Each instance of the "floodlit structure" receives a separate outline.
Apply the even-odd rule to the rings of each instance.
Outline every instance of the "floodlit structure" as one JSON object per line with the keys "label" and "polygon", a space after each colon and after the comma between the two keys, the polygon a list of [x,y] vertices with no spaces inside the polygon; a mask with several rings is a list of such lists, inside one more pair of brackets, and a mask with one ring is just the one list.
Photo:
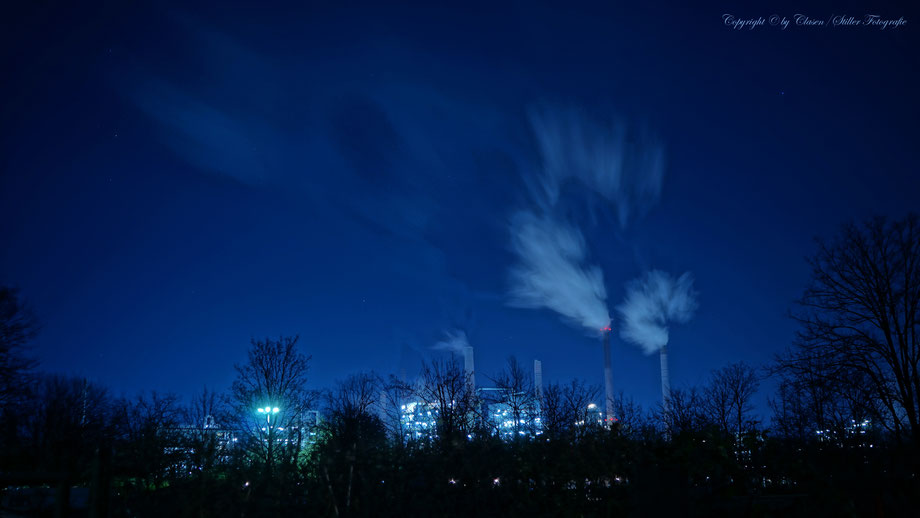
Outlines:
{"label": "floodlit structure", "polygon": [[302,448],[310,448],[317,442],[319,427],[321,423],[321,413],[317,410],[307,410],[303,414],[298,432],[302,434]]}
{"label": "floodlit structure", "polygon": [[511,440],[517,437],[535,437],[543,434],[543,425],[538,401],[527,394],[520,393],[514,394],[498,389],[490,389],[500,394],[500,401],[488,405],[487,417],[486,422],[502,440]]}
{"label": "floodlit structure", "polygon": [[411,401],[400,406],[400,418],[405,440],[416,440],[433,439],[437,438],[437,420],[439,412],[437,405],[433,404],[428,404],[417,401]]}
{"label": "floodlit structure", "polygon": [[[533,391],[511,393],[506,389],[491,387],[480,387],[475,389],[473,402],[466,420],[471,430],[476,429],[476,423],[485,426],[504,439],[508,440],[517,436],[537,436],[542,434],[543,428],[541,413],[542,387],[542,363],[538,360],[534,360],[534,382]],[[440,410],[437,402],[428,403],[416,398],[411,398],[399,404],[399,417],[403,438],[407,441],[431,440],[438,438],[437,429]],[[474,385],[474,372],[472,347],[465,347],[463,351],[465,371],[469,384]]]}
{"label": "floodlit structure", "polygon": [[575,426],[603,426],[605,423],[605,414],[600,406],[594,403],[590,403],[585,410],[582,418],[575,422]]}
{"label": "floodlit structure", "polygon": [[163,452],[174,460],[166,471],[180,476],[191,475],[201,467],[194,464],[196,451],[206,447],[211,448],[218,463],[226,463],[230,461],[233,450],[238,446],[240,434],[237,430],[219,427],[212,415],[207,415],[201,425],[187,425],[164,430],[168,442]]}
{"label": "floodlit structure", "polygon": [[[815,433],[819,441],[824,442],[832,442],[837,443],[839,447],[846,441],[851,444],[855,441],[861,446],[866,446],[867,433],[871,430],[871,422],[868,418],[858,421],[852,418],[850,422],[841,429],[832,429],[816,430]],[[870,443],[868,446],[873,447]]]}

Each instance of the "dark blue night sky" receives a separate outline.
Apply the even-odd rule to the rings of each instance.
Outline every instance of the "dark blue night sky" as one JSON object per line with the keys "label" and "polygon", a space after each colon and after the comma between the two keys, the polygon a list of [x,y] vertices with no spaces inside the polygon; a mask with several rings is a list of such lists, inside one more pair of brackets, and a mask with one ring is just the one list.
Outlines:
{"label": "dark blue night sky", "polygon": [[[300,2],[284,8],[107,5],[95,7],[32,5],[3,22],[2,171],[0,178],[0,283],[18,286],[44,323],[33,349],[45,370],[89,376],[119,393],[153,389],[181,394],[228,386],[253,337],[299,334],[312,363],[312,382],[317,389],[356,371],[411,374],[451,328],[464,329],[476,351],[477,373],[495,373],[508,355],[541,360],[548,382],[578,377],[601,383],[601,342],[552,312],[508,306],[509,270],[515,265],[508,220],[527,200],[528,179],[543,166],[528,116],[538,106],[572,110],[596,120],[618,118],[657,134],[667,154],[660,194],[644,216],[623,227],[603,197],[570,192],[570,215],[583,232],[591,263],[602,268],[610,308],[624,298],[624,284],[649,268],[693,273],[700,304],[694,320],[670,328],[672,386],[702,383],[711,370],[737,359],[762,366],[792,341],[796,325],[786,316],[807,283],[814,236],[832,236],[841,222],[879,214],[897,218],[918,207],[918,34],[916,13],[892,3],[869,10],[909,22],[901,28],[808,27],[733,29],[722,23],[725,12],[744,18],[805,12],[822,19],[843,10],[861,18],[867,7],[687,6],[623,7],[614,3],[541,5],[530,2],[372,7],[350,2]],[[659,400],[658,360],[618,338],[614,342],[615,387],[647,406]]]}

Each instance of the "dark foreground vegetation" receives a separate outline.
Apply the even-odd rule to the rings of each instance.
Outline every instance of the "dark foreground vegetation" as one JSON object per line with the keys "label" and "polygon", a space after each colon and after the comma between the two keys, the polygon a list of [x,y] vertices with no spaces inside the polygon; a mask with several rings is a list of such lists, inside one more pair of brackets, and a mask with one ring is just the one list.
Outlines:
{"label": "dark foreground vegetation", "polygon": [[[490,380],[491,392],[472,391],[468,374],[455,360],[430,362],[412,382],[369,374],[352,376],[326,392],[307,390],[309,358],[300,351],[295,337],[254,341],[247,358],[238,365],[236,381],[227,393],[205,392],[184,405],[174,396],[149,393],[132,399],[112,398],[104,388],[80,379],[38,374],[25,349],[37,326],[15,290],[0,288],[0,482],[4,488],[2,508],[12,516],[294,516],[913,516],[920,497],[920,229],[916,216],[896,223],[877,220],[846,226],[835,240],[821,243],[812,261],[813,277],[793,316],[802,324],[799,338],[775,363],[758,369],[736,362],[715,370],[706,385],[674,390],[666,406],[645,411],[621,395],[615,402],[617,422],[604,422],[597,409],[599,390],[579,382],[538,387],[514,359]],[[752,413],[751,400],[766,375],[776,381],[769,426]]]}

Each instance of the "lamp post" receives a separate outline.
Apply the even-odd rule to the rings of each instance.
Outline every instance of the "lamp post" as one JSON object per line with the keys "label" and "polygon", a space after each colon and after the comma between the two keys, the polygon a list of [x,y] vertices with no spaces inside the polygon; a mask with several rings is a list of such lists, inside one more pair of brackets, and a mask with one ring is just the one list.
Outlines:
{"label": "lamp post", "polygon": [[267,460],[269,476],[271,475],[273,462],[273,435],[272,433],[273,429],[270,422],[271,416],[277,414],[280,410],[278,407],[267,406],[263,407],[257,408],[257,413],[266,415],[267,431],[268,436],[267,438],[268,456]]}
{"label": "lamp post", "polygon": [[258,413],[266,415],[266,422],[270,427],[270,419],[272,415],[276,414],[281,410],[277,407],[273,407],[267,406],[265,408],[261,407],[257,409]]}

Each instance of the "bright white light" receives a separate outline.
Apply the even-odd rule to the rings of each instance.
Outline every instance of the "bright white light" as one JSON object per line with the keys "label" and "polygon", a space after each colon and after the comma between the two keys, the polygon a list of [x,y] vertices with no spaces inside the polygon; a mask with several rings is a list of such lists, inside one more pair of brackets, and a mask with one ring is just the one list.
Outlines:
{"label": "bright white light", "polygon": [[278,407],[274,407],[272,410],[273,413],[277,413],[279,412],[279,408]]}
{"label": "bright white light", "polygon": [[262,408],[258,408],[257,410],[259,413],[263,413],[266,411]]}
{"label": "bright white light", "polygon": [[593,403],[590,403],[587,408],[590,410],[597,408],[597,405]]}

